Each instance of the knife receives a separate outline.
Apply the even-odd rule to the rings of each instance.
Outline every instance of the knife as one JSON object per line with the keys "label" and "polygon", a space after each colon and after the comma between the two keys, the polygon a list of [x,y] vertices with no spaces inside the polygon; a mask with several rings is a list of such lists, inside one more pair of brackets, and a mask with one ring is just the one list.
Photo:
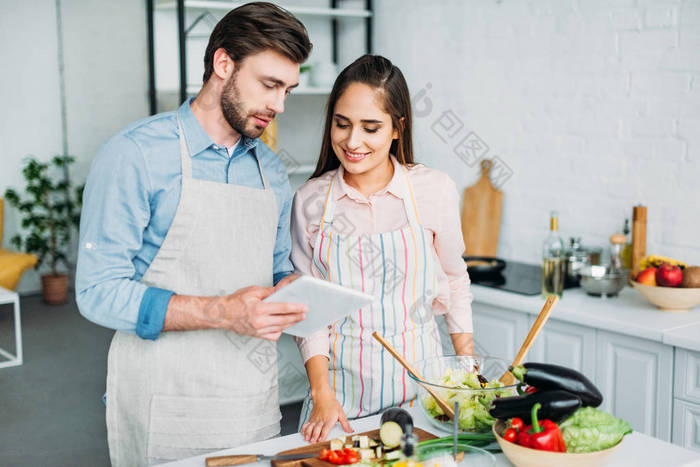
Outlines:
{"label": "knife", "polygon": [[314,458],[318,456],[318,453],[306,453],[302,454],[272,455],[233,455],[213,457],[206,457],[206,467],[217,467],[238,465],[257,462],[266,461],[301,460],[300,459]]}

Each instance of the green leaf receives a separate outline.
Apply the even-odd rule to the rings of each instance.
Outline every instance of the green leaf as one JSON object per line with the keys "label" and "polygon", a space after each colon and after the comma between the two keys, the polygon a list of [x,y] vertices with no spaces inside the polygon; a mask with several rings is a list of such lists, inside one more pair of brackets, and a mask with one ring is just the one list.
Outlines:
{"label": "green leaf", "polygon": [[75,159],[71,156],[67,155],[64,156],[58,155],[52,159],[53,164],[58,167],[63,167],[69,165],[74,162]]}
{"label": "green leaf", "polygon": [[559,424],[568,452],[591,452],[606,449],[619,443],[625,435],[631,433],[632,429],[629,423],[601,410],[591,407],[577,409],[571,417]]}
{"label": "green leaf", "polygon": [[4,196],[5,198],[11,205],[16,206],[20,203],[20,198],[16,191],[15,190],[10,188],[6,190]]}
{"label": "green leaf", "polygon": [[11,243],[16,249],[21,250],[22,250],[22,238],[19,236],[21,235],[15,235],[10,239]]}

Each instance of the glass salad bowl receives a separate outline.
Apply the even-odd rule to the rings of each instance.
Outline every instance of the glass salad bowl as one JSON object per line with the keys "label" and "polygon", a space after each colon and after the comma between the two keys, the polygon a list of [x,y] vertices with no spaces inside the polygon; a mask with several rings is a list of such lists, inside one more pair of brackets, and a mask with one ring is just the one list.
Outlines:
{"label": "glass salad bowl", "polygon": [[429,387],[453,408],[456,400],[459,404],[459,432],[490,432],[495,420],[489,413],[491,403],[495,398],[517,396],[517,385],[505,386],[498,380],[511,363],[503,359],[487,356],[471,355],[469,356],[449,356],[435,357],[420,361],[413,366],[424,379],[420,379],[408,372],[416,391],[418,404],[434,427],[444,432],[452,433],[454,422],[447,417],[425,386]]}

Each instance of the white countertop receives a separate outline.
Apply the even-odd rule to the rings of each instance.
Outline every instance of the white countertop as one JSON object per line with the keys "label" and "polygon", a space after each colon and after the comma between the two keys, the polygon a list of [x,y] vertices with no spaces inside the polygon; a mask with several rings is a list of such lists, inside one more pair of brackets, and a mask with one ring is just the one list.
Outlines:
{"label": "white countertop", "polygon": [[700,352],[700,323],[696,323],[696,324],[673,329],[664,333],[663,339],[663,343],[669,345],[686,349]]}
{"label": "white countertop", "polygon": [[[651,340],[700,352],[700,306],[685,312],[673,312],[661,311],[644,299],[637,291],[630,287],[625,287],[617,297],[603,298],[588,296],[582,288],[566,289],[562,298],[549,318]],[[481,303],[536,315],[540,312],[544,300],[539,296],[527,296],[488,287],[471,284],[475,304]]]}
{"label": "white countertop", "polygon": [[[618,449],[609,456],[606,466],[634,467],[643,466],[685,467],[694,466],[700,466],[700,453],[696,452],[635,432],[626,437]],[[234,454],[260,454],[269,455],[302,446],[306,443],[299,433],[290,435],[204,455],[160,465],[175,467],[204,467],[206,457]],[[380,416],[376,415],[362,419],[354,420],[350,422],[352,428],[357,432],[363,432],[378,428]],[[416,426],[439,436],[446,436],[435,432],[423,414],[418,408],[407,409],[412,413]],[[496,454],[496,466],[512,466],[503,454]],[[343,433],[338,425],[330,432],[330,438]],[[270,462],[260,462],[246,465],[252,467],[263,467],[268,466]]]}

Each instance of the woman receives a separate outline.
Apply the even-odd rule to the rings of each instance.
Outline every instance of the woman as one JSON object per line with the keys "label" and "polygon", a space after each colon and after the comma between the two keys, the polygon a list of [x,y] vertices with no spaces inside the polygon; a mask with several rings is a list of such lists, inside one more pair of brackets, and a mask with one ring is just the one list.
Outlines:
{"label": "woman", "polygon": [[442,354],[435,316],[443,313],[457,354],[470,354],[473,350],[469,279],[461,255],[464,249],[458,211],[459,197],[454,182],[444,173],[413,163],[410,95],[401,71],[384,57],[365,55],[344,69],[336,80],[329,99],[320,157],[314,175],[296,192],[292,216],[293,260],[297,272],[309,274],[372,294],[377,298],[372,306],[360,310],[307,338],[297,340],[310,382],[310,392],[303,406],[300,425],[304,438],[311,442],[324,441],[329,430],[339,421],[346,432],[352,432],[347,420],[376,413],[388,407],[412,402],[415,396],[409,377],[400,365],[371,336],[375,331],[385,337],[407,359],[413,362]]}

